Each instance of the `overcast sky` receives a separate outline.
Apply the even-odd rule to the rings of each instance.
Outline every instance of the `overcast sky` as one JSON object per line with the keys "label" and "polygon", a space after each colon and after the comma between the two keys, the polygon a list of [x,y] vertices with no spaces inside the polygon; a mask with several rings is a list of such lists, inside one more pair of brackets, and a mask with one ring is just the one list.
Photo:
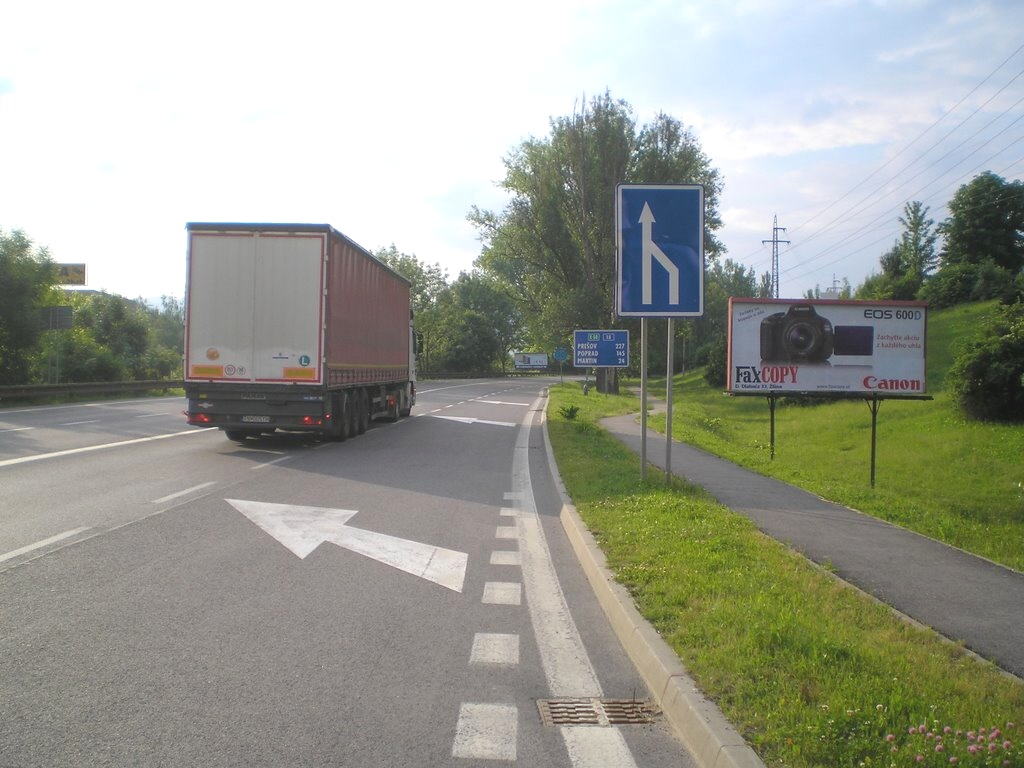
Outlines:
{"label": "overcast sky", "polygon": [[938,222],[955,190],[985,169],[1011,180],[1024,175],[1024,1],[961,2],[957,0],[586,0],[436,2],[137,2],[23,0],[0,7],[0,229],[21,229],[59,263],[86,263],[89,287],[132,297],[183,296],[186,221],[329,223],[371,251],[391,245],[447,270],[450,278],[471,267],[481,247],[465,216],[473,205],[499,212],[508,201],[496,184],[504,175],[503,159],[526,138],[548,136],[551,118],[571,115],[584,99],[604,92],[630,103],[641,126],[663,110],[691,128],[724,180],[719,236],[732,259],[763,273],[770,269],[773,215],[792,244],[780,247],[781,296],[792,298],[846,277],[856,288],[898,236],[903,204],[921,199]]}

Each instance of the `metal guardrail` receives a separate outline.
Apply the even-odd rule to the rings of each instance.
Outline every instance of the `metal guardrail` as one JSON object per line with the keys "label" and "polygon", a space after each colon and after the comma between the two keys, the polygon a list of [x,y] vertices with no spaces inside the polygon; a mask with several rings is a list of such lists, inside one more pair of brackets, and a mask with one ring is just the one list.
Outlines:
{"label": "metal guardrail", "polygon": [[149,380],[147,381],[73,383],[60,384],[0,386],[0,401],[16,399],[45,399],[53,397],[63,397],[73,395],[91,395],[96,394],[109,395],[126,394],[183,388],[184,384],[182,380]]}

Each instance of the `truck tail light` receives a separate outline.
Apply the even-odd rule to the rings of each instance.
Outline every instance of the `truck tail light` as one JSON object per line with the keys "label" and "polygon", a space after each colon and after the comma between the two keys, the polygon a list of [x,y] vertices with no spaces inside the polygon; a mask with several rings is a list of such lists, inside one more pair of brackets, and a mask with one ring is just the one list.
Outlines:
{"label": "truck tail light", "polygon": [[204,425],[212,422],[212,418],[206,413],[197,413],[191,414],[185,410],[184,414],[187,418],[187,423],[192,424],[200,424]]}
{"label": "truck tail light", "polygon": [[301,423],[305,426],[322,426],[322,419],[312,416],[302,416]]}

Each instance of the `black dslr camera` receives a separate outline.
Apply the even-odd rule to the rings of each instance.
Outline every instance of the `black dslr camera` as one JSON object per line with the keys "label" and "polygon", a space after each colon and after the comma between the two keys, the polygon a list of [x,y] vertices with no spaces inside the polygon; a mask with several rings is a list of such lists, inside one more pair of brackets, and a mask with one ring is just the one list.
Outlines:
{"label": "black dslr camera", "polygon": [[818,363],[826,361],[834,352],[834,331],[831,321],[817,314],[813,306],[806,304],[795,304],[784,313],[775,313],[763,319],[760,328],[760,352],[762,361],[778,363]]}

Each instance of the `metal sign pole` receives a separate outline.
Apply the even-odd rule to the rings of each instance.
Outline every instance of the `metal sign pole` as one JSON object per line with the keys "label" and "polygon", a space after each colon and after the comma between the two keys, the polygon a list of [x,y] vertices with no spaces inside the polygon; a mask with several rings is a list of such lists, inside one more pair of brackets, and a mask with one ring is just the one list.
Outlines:
{"label": "metal sign pole", "polygon": [[640,472],[642,480],[646,478],[647,454],[647,401],[648,397],[647,388],[647,343],[648,321],[645,316],[641,321],[641,468]]}
{"label": "metal sign pole", "polygon": [[666,484],[670,484],[672,476],[671,448],[672,444],[673,386],[673,377],[674,363],[673,356],[674,318],[669,317],[668,322],[667,376],[666,454]]}

